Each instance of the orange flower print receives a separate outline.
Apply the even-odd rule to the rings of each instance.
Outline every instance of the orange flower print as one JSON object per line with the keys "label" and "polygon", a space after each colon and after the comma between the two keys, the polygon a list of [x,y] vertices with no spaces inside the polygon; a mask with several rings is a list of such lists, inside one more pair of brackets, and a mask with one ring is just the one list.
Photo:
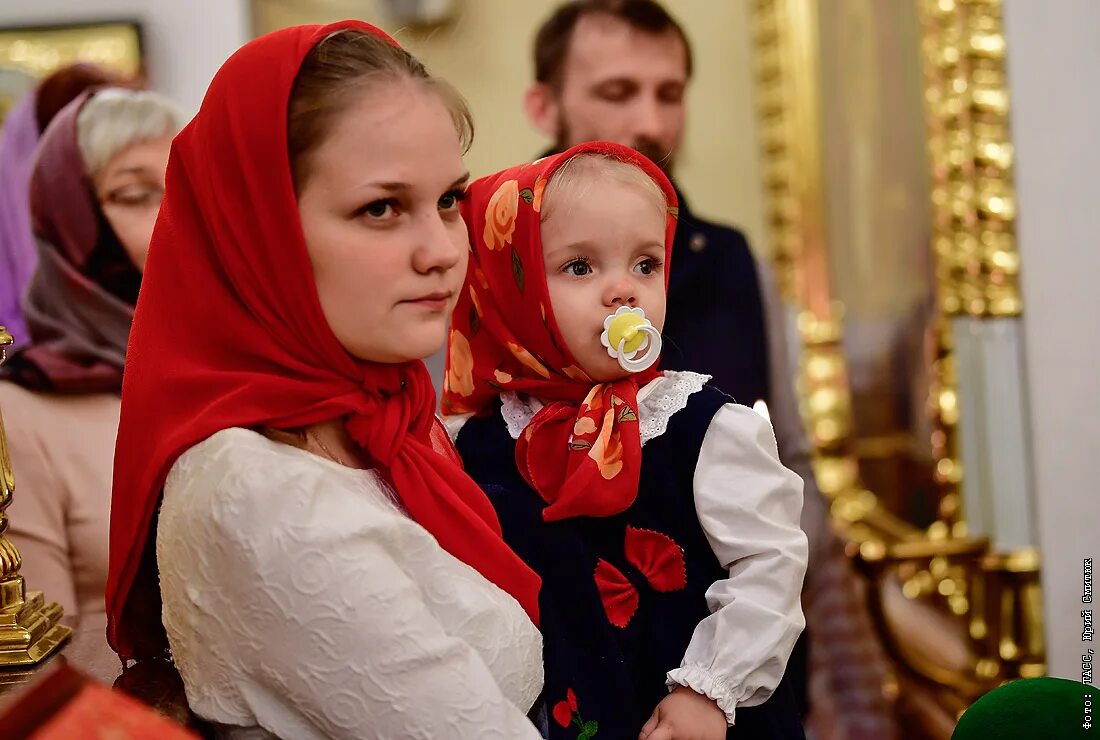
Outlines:
{"label": "orange flower print", "polygon": [[470,297],[478,316],[481,317],[484,315],[478,294],[475,290],[473,285],[469,285],[469,291]]}
{"label": "orange flower print", "polygon": [[491,250],[502,249],[504,245],[510,244],[515,228],[518,210],[519,196],[518,180],[512,179],[501,184],[488,203],[485,216],[484,239],[487,248]]}
{"label": "orange flower print", "polygon": [[580,436],[592,433],[597,430],[596,424],[592,418],[585,416],[578,418],[574,425],[573,434],[576,436]]}
{"label": "orange flower print", "polygon": [[508,373],[498,369],[494,371],[494,376],[497,382],[502,384],[506,384],[512,382],[513,376]]}
{"label": "orange flower print", "polygon": [[471,349],[468,341],[462,333],[456,330],[452,330],[450,335],[449,354],[449,365],[445,378],[446,390],[462,396],[470,396],[474,391],[473,374],[473,359]]}
{"label": "orange flower print", "polygon": [[597,412],[603,407],[602,399],[603,385],[595,385],[590,390],[582,404],[582,409],[585,413],[590,412]]}
{"label": "orange flower print", "polygon": [[582,382],[587,382],[591,380],[587,374],[579,368],[574,365],[564,367],[562,371],[566,376],[574,380]]}
{"label": "orange flower print", "polygon": [[541,209],[541,205],[546,184],[547,181],[539,175],[533,187],[533,194],[532,207],[535,213],[539,213]]}
{"label": "orange flower print", "polygon": [[532,355],[527,350],[512,342],[507,342],[508,349],[519,362],[545,379],[549,379],[550,375],[549,371]]}
{"label": "orange flower print", "polygon": [[600,433],[589,451],[589,457],[595,461],[602,477],[606,480],[610,480],[617,476],[623,468],[623,447],[618,433],[612,434],[613,423],[615,411],[609,408],[604,417]]}
{"label": "orange flower print", "polygon": [[474,273],[476,280],[477,278],[478,283],[484,290],[488,290],[488,282],[486,277],[483,271],[478,267],[474,267]]}
{"label": "orange flower print", "polygon": [[452,397],[444,397],[441,402],[441,408],[443,416],[449,416],[461,414],[474,413],[477,409],[471,405],[465,403],[460,400],[453,400]]}

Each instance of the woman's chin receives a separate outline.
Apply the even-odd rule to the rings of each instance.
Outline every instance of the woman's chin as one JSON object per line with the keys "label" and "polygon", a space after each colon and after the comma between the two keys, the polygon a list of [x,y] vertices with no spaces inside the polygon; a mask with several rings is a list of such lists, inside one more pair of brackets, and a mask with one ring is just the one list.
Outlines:
{"label": "woman's chin", "polygon": [[414,331],[410,331],[406,334],[407,340],[403,347],[404,354],[411,360],[419,359],[423,360],[433,356],[442,351],[446,348],[448,333],[448,324],[445,320],[437,326],[421,326]]}
{"label": "woman's chin", "polygon": [[447,334],[445,324],[438,327],[420,327],[401,330],[393,333],[389,341],[381,342],[363,343],[355,347],[345,346],[349,353],[361,360],[385,364],[399,364],[412,361],[426,359],[442,351],[445,346]]}

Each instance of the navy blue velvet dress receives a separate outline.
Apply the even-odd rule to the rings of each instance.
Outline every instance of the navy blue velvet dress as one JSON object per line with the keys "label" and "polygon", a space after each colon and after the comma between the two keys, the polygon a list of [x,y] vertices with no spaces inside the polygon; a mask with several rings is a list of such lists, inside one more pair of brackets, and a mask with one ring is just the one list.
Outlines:
{"label": "navy blue velvet dress", "polygon": [[[698,521],[694,501],[693,482],[699,451],[714,414],[731,399],[710,386],[690,396],[686,407],[671,417],[666,433],[645,443],[638,498],[626,512],[606,518],[580,517],[548,524],[541,517],[546,503],[520,476],[514,458],[515,444],[499,411],[466,421],[455,441],[469,474],[486,490],[498,513],[506,542],[543,578],[540,602],[546,676],[544,698],[550,713],[550,739],[634,740],[660,701],[667,695],[666,672],[680,666],[696,626],[710,614],[705,597],[708,587],[729,576],[717,560]],[[770,699],[763,706],[738,708],[728,738],[804,738],[795,699],[786,676]]]}

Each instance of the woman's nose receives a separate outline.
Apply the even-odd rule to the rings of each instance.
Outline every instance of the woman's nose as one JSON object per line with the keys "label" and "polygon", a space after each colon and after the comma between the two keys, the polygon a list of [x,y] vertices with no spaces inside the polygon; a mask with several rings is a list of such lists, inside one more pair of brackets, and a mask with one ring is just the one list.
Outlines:
{"label": "woman's nose", "polygon": [[420,244],[414,253],[413,267],[420,273],[428,273],[435,270],[446,271],[456,266],[469,246],[468,242],[458,243],[454,236],[440,216],[428,217],[418,240]]}

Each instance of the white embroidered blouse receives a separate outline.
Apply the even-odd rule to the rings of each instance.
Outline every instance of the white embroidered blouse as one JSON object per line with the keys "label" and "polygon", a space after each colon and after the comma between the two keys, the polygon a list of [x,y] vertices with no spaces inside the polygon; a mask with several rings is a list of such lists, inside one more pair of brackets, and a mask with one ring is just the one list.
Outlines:
{"label": "white embroidered blouse", "polygon": [[432,535],[401,512],[391,500],[387,486],[374,472],[350,469],[243,429],[225,429],[185,452],[170,470],[159,518],[156,543],[163,601],[163,623],[192,710],[220,726],[220,736],[236,738],[540,738],[526,714],[542,689],[542,638],[516,600],[441,548]]}
{"label": "white embroidered blouse", "polygon": [[[703,440],[694,477],[694,500],[699,521],[716,557],[729,572],[729,578],[714,583],[705,594],[712,613],[697,626],[680,667],[670,667],[667,678],[669,686],[684,685],[715,700],[733,725],[737,706],[757,706],[768,699],[780,681],[794,644],[805,625],[800,596],[807,560],[807,539],[799,525],[802,502],[802,480],[780,463],[770,422],[747,407],[728,403],[715,414]],[[693,372],[669,371],[638,390],[639,421],[642,445],[666,433],[671,416],[686,407],[689,397],[702,389],[710,377]],[[542,406],[538,400],[503,394],[501,411],[511,436],[516,440]],[[447,418],[449,432],[456,438],[468,415]]]}

